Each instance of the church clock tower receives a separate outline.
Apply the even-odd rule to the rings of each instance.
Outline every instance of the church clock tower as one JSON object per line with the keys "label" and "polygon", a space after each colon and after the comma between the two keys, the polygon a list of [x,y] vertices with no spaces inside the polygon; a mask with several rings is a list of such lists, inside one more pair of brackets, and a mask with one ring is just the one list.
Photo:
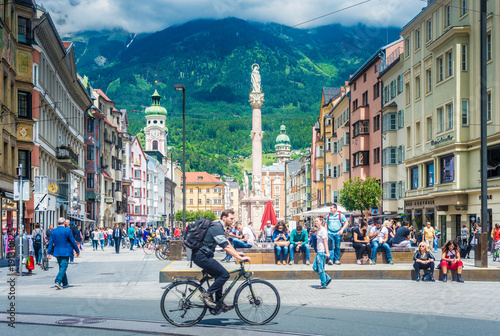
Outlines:
{"label": "church clock tower", "polygon": [[155,91],[151,97],[152,99],[152,105],[145,110],[146,118],[146,126],[144,130],[146,143],[146,151],[155,152],[160,152],[163,156],[167,156],[167,141],[168,129],[166,125],[167,110],[160,105],[161,97],[155,88]]}

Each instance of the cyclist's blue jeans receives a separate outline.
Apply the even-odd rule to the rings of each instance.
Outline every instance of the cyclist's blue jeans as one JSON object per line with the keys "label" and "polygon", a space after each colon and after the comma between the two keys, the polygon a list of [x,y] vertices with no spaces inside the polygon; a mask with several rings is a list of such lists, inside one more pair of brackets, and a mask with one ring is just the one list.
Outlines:
{"label": "cyclist's blue jeans", "polygon": [[321,285],[322,286],[326,287],[327,283],[331,278],[325,272],[325,263],[326,259],[325,254],[324,252],[317,253],[317,254],[313,264],[313,270],[317,273],[318,273],[320,277]]}
{"label": "cyclist's blue jeans", "polygon": [[[306,261],[309,261],[310,257],[310,249],[309,244],[302,244],[300,245],[299,246],[299,251],[301,250],[305,252],[306,256]],[[290,257],[290,261],[293,261],[294,259],[294,253],[297,246],[298,245],[292,244],[290,244],[289,249]]]}
{"label": "cyclist's blue jeans", "polygon": [[341,260],[340,259],[340,249],[342,237],[341,235],[328,232],[328,240],[330,255],[329,259],[333,262]]}
{"label": "cyclist's blue jeans", "polygon": [[215,293],[215,300],[218,301],[222,298],[223,287],[227,280],[229,279],[230,275],[226,269],[218,262],[212,257],[209,257],[202,252],[199,252],[193,255],[193,261],[197,266],[201,268],[205,271],[212,276],[216,277],[216,278],[206,292],[209,294]]}

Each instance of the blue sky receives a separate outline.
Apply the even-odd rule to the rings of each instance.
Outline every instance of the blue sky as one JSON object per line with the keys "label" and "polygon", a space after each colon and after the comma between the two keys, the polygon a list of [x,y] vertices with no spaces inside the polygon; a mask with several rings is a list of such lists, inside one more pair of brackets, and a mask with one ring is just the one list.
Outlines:
{"label": "blue sky", "polygon": [[[311,20],[313,20],[298,27],[307,28],[335,23],[339,23],[347,26],[362,23],[367,25],[380,27],[391,26],[401,27],[417,14],[427,3],[422,0],[214,0],[210,1],[206,0],[37,0],[38,4],[48,9],[62,35],[83,30],[98,30],[120,28],[133,33],[152,32],[161,30],[175,24],[181,24],[191,20],[203,18],[221,19],[227,17],[236,17],[251,21],[264,22],[274,22],[292,26]],[[353,6],[351,8],[314,20],[326,14]]]}

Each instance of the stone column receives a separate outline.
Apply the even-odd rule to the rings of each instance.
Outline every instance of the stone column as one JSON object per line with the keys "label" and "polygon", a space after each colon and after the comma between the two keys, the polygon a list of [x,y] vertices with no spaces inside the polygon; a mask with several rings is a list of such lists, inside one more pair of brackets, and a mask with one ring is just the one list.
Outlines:
{"label": "stone column", "polygon": [[258,92],[251,92],[249,96],[250,100],[249,101],[252,108],[252,129],[251,133],[252,143],[252,188],[254,196],[261,196],[262,183],[261,185],[262,177],[262,140],[263,136],[261,120],[261,108],[264,101],[264,93]]}

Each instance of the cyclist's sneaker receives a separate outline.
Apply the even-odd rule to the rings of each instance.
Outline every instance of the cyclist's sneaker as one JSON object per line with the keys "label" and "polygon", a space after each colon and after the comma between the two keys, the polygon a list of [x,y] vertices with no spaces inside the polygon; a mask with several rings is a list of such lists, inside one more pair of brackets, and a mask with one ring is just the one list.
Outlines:
{"label": "cyclist's sneaker", "polygon": [[199,295],[199,299],[204,302],[206,306],[213,309],[217,308],[217,304],[211,299],[210,294],[206,293],[201,293],[203,294]]}

